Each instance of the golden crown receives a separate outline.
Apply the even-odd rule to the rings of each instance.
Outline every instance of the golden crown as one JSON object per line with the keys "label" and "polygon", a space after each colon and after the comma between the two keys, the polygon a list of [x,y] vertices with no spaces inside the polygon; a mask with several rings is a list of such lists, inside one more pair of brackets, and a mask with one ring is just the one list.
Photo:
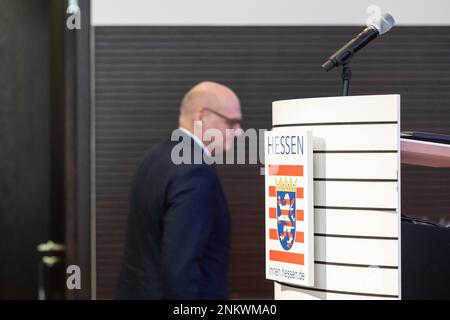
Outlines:
{"label": "golden crown", "polygon": [[277,191],[290,192],[295,192],[297,188],[297,179],[293,180],[291,177],[289,180],[286,178],[280,178],[279,180],[275,179],[275,183]]}

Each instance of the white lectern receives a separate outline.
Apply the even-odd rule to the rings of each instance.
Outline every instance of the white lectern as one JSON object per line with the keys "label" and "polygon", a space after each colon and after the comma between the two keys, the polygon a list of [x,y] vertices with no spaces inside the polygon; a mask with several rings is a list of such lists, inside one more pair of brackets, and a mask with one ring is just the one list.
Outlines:
{"label": "white lectern", "polygon": [[400,95],[377,95],[371,96],[332,97],[278,101],[273,103],[273,131],[283,127],[300,127],[305,130],[311,130],[313,135],[314,195],[314,272],[315,276],[314,287],[305,287],[275,282],[275,299],[397,299],[401,297],[400,288],[400,145]]}

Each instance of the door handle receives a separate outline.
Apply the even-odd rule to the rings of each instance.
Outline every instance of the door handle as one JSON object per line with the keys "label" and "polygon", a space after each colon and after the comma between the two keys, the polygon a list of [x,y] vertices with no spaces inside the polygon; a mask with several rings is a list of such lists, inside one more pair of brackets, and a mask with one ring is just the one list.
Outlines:
{"label": "door handle", "polygon": [[37,246],[37,251],[40,252],[46,252],[59,251],[63,251],[65,250],[65,246],[62,244],[56,243],[50,240],[48,242],[42,243]]}
{"label": "door handle", "polygon": [[57,263],[61,262],[63,260],[59,257],[55,256],[45,256],[43,257],[42,258],[42,263],[46,266],[51,268],[52,267]]}
{"label": "door handle", "polygon": [[51,273],[58,272],[58,268],[52,268],[57,264],[64,263],[63,255],[64,257],[65,246],[62,244],[50,240],[48,241],[37,245],[37,250],[40,254],[40,258],[38,261],[38,296],[39,300],[44,300],[49,298],[49,291],[51,284]]}

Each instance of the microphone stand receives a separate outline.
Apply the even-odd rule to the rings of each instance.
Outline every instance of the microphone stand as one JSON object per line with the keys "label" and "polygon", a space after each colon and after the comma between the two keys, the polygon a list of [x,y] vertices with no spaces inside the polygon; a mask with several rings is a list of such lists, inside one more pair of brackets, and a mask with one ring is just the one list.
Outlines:
{"label": "microphone stand", "polygon": [[343,64],[342,72],[342,76],[341,76],[343,83],[343,96],[348,96],[349,90],[349,86],[352,75],[352,72],[350,62],[347,62]]}

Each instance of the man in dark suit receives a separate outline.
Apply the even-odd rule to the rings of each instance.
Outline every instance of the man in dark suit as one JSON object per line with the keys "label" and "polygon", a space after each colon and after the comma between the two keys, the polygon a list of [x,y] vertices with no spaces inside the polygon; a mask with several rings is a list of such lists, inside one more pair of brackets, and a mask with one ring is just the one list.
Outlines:
{"label": "man in dark suit", "polygon": [[[217,174],[211,160],[220,150],[219,146],[226,150],[231,146],[235,131],[240,128],[241,113],[239,100],[232,90],[220,84],[212,82],[202,82],[194,87],[185,95],[181,104],[179,120],[180,128],[174,131],[171,138],[159,144],[148,152],[135,174],[130,200],[130,206],[123,260],[118,280],[116,299],[228,299],[227,279],[229,256],[230,220],[227,203]],[[215,148],[209,148],[198,129],[206,130],[213,129],[223,134],[221,139],[215,141]],[[185,163],[178,164],[181,156]],[[182,154],[175,152],[181,148]]]}

